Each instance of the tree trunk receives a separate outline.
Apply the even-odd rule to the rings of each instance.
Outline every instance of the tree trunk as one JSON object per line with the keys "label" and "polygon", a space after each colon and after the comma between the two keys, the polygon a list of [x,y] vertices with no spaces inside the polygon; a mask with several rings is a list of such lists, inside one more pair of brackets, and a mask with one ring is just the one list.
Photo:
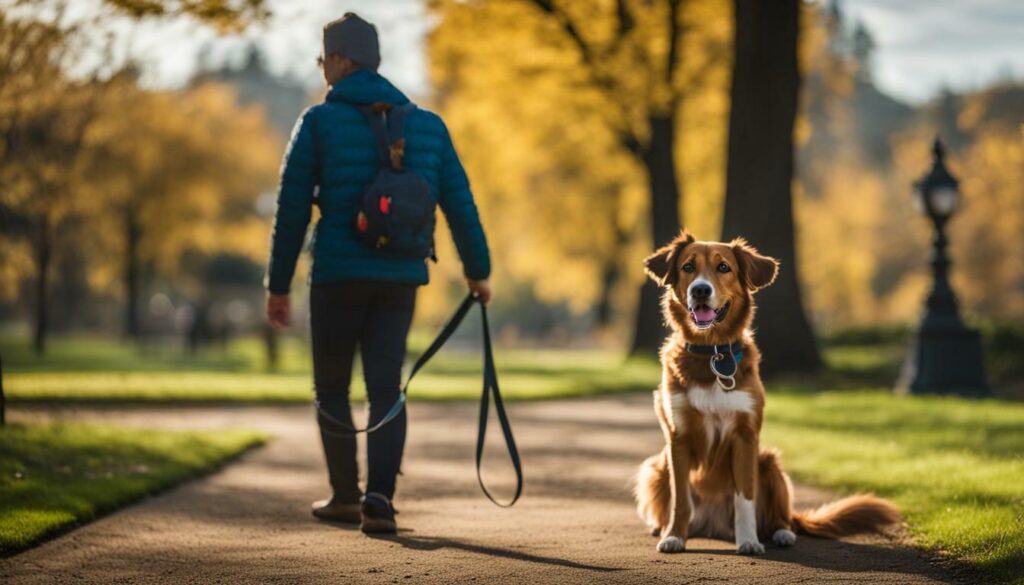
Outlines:
{"label": "tree trunk", "polygon": [[[666,114],[652,114],[649,120],[650,140],[642,157],[649,180],[652,239],[651,252],[657,247],[665,244],[680,233],[680,194],[675,165],[676,118],[674,110]],[[646,277],[640,293],[630,354],[651,354],[657,351],[668,332],[663,322],[660,307],[661,290]]]}
{"label": "tree trunk", "polygon": [[[604,259],[601,272],[601,288],[595,311],[595,320],[598,327],[603,329],[609,326],[613,318],[613,298],[615,286],[618,282],[622,272],[620,255],[618,251],[624,248],[628,241],[628,233],[619,226],[615,231],[615,238],[612,254]],[[613,217],[611,221],[618,221]]]}
{"label": "tree trunk", "polygon": [[125,285],[126,289],[125,337],[130,340],[138,342],[141,338],[141,329],[139,316],[140,272],[138,247],[141,232],[134,210],[129,207],[125,212]]}
{"label": "tree trunk", "polygon": [[33,347],[37,355],[41,356],[45,353],[49,323],[48,299],[49,295],[49,271],[52,258],[52,252],[53,248],[50,219],[44,212],[40,218],[37,248],[37,258],[36,317]]}
{"label": "tree trunk", "polygon": [[804,311],[797,272],[792,196],[794,161],[793,129],[797,111],[800,80],[797,58],[800,0],[735,0],[735,51],[731,98],[726,194],[722,239],[743,236],[762,252],[781,260],[779,280],[757,295],[758,306],[755,327],[764,358],[762,369],[767,373],[816,371],[822,363],[811,327]]}

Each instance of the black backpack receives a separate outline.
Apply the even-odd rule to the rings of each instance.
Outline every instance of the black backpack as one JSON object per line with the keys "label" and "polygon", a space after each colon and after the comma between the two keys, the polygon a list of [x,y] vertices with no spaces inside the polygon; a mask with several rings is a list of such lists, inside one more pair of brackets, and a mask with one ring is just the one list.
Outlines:
{"label": "black backpack", "polygon": [[417,107],[413,104],[395,105],[377,103],[370,106],[359,106],[373,131],[380,160],[380,168],[363,193],[361,209],[357,216],[355,229],[361,240],[368,246],[386,255],[399,258],[434,259],[434,234],[436,200],[426,179],[418,174],[404,170],[404,127],[407,116]]}

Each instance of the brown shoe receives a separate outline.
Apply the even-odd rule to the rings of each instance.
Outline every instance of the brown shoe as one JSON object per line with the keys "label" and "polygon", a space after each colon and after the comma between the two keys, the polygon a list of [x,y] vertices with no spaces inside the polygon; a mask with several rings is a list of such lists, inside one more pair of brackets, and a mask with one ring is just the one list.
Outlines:
{"label": "brown shoe", "polygon": [[332,498],[318,501],[313,503],[312,508],[312,514],[316,517],[325,520],[355,524],[359,524],[362,520],[361,507],[359,503],[343,503]]}

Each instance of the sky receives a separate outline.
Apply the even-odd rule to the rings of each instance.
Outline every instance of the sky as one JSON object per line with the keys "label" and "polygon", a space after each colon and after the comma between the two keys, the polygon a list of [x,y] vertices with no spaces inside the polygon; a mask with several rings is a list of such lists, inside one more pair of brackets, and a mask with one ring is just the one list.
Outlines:
{"label": "sky", "polygon": [[[105,26],[114,36],[115,62],[130,56],[143,64],[143,84],[152,87],[178,87],[186,83],[204,61],[215,66],[227,63],[241,63],[249,46],[255,44],[263,51],[272,72],[290,77],[314,90],[323,87],[323,81],[315,60],[320,52],[323,24],[340,17],[348,11],[355,12],[376,25],[381,36],[382,63],[380,71],[412,97],[425,95],[429,90],[425,45],[427,34],[434,24],[422,0],[265,0],[273,15],[268,21],[252,25],[240,34],[224,35],[190,17],[164,18],[149,18],[139,22],[125,18],[105,19]],[[80,0],[75,5],[86,15],[98,5],[98,0]]]}
{"label": "sky", "polygon": [[1024,78],[1024,0],[845,0],[842,5],[848,18],[862,20],[875,37],[877,47],[874,67],[877,85],[887,92],[903,100],[917,103],[932,97],[945,86],[955,89],[968,90],[982,87],[1002,77]]}
{"label": "sky", "polygon": [[[130,54],[144,64],[144,82],[155,87],[175,87],[185,83],[194,72],[201,56],[215,64],[240,59],[247,44],[255,41],[266,53],[270,70],[295,78],[313,89],[323,86],[314,60],[319,51],[322,24],[352,10],[378,25],[382,39],[382,72],[414,98],[428,94],[426,37],[434,23],[422,0],[266,0],[273,14],[268,22],[251,27],[241,35],[219,36],[215,31],[188,18],[152,19],[137,24],[124,19],[108,24],[117,39],[118,59]],[[849,21],[862,20],[874,34],[876,45],[874,68],[877,83],[883,91],[905,101],[917,103],[927,100],[944,87],[962,90],[976,89],[1002,77],[1024,78],[1024,0],[844,0],[841,4]],[[87,8],[89,1],[75,4]]]}

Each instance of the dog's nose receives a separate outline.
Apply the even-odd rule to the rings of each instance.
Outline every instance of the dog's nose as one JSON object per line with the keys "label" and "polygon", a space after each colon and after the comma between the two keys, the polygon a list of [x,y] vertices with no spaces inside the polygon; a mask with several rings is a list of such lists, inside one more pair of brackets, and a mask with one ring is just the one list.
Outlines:
{"label": "dog's nose", "polygon": [[690,288],[689,292],[692,298],[696,301],[705,301],[709,299],[712,294],[712,289],[710,285],[705,283],[695,283]]}

